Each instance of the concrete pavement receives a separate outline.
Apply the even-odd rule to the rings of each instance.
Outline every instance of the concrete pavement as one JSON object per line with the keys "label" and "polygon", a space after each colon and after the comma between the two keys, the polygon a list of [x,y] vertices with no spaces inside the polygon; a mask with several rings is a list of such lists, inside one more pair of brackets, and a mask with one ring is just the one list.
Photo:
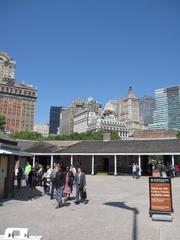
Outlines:
{"label": "concrete pavement", "polygon": [[156,222],[152,221],[148,214],[149,208],[148,176],[137,180],[129,176],[87,176],[87,189],[89,202],[87,205],[81,204],[76,206],[71,200],[70,205],[59,209],[55,209],[56,204],[56,200],[50,200],[48,196],[40,196],[33,200],[27,198],[24,200],[10,200],[2,203],[0,207],[0,234],[4,233],[5,228],[10,227],[27,227],[30,231],[30,235],[42,235],[44,240],[53,240],[57,239],[69,240],[73,239],[84,240],[113,240],[117,239],[128,240],[180,240],[180,205],[179,201],[180,197],[180,178],[172,179],[173,203],[175,212],[173,222]]}

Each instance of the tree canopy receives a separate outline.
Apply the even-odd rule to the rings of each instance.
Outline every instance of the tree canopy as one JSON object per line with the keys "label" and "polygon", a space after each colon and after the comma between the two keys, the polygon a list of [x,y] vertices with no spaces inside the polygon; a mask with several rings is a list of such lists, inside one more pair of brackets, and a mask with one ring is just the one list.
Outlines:
{"label": "tree canopy", "polygon": [[179,137],[180,139],[180,130],[178,130],[176,135],[178,139]]}
{"label": "tree canopy", "polygon": [[0,112],[0,129],[3,130],[4,130],[4,129],[6,122],[5,118]]}
{"label": "tree canopy", "polygon": [[[61,135],[63,136],[57,135],[50,135],[47,137],[43,137],[40,133],[34,132],[22,132],[11,134],[11,137],[15,139],[33,140],[41,141],[44,140],[81,140],[103,140],[103,133],[100,131],[96,132],[92,132],[80,133],[73,133],[70,135]],[[112,139],[114,140],[118,140],[119,138],[118,132],[114,131],[112,133]]]}

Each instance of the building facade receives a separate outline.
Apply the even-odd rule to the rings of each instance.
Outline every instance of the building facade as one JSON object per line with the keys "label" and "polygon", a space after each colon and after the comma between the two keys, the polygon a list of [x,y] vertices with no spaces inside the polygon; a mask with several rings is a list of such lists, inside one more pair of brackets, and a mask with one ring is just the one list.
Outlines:
{"label": "building facade", "polygon": [[58,129],[60,126],[60,115],[62,111],[62,107],[60,106],[51,106],[50,111],[49,129],[49,134],[56,134],[58,133]]}
{"label": "building facade", "polygon": [[63,111],[61,115],[61,122],[60,131],[60,135],[69,135],[73,133],[74,132],[80,133],[82,132],[86,132],[88,129],[88,123],[93,116],[97,114],[99,114],[101,106],[100,104],[91,97],[89,97],[87,101],[81,100],[83,99],[78,99],[72,102],[72,104]]}
{"label": "building facade", "polygon": [[5,78],[15,79],[15,73],[16,65],[16,61],[13,60],[8,54],[4,52],[0,52],[0,82],[4,81]]}
{"label": "building facade", "polygon": [[150,126],[151,129],[156,129],[175,130],[180,129],[180,86],[176,86],[174,87],[164,88],[155,90],[155,110],[153,114],[153,122]]}
{"label": "building facade", "polygon": [[49,125],[45,123],[38,123],[34,125],[34,131],[41,134],[43,137],[47,137],[49,134]]}
{"label": "building facade", "polygon": [[73,117],[73,132],[80,133],[87,132],[89,129],[89,125],[95,118],[96,120],[96,114],[95,112],[91,112],[86,108],[87,109],[82,109],[75,113]]}
{"label": "building facade", "polygon": [[144,96],[139,99],[139,108],[140,116],[143,120],[145,124],[152,124],[153,122],[153,112],[155,109],[155,98],[150,96]]}
{"label": "building facade", "polygon": [[120,122],[114,115],[110,115],[108,116],[103,116],[105,117],[99,116],[98,116],[95,118],[90,122],[89,121],[88,131],[95,131],[93,132],[101,131],[105,132],[107,131],[111,132],[113,131],[117,131],[119,135],[120,139],[125,140],[129,139],[128,138],[128,130],[126,124],[124,122]]}
{"label": "building facade", "polygon": [[6,121],[5,130],[8,133],[13,133],[23,131],[33,131],[34,125],[35,107],[37,96],[37,90],[32,87],[31,85],[23,84],[16,84],[13,80],[13,83],[11,79],[9,79],[6,81],[0,82],[0,113],[4,116]]}
{"label": "building facade", "polygon": [[84,105],[84,101],[80,99],[77,99],[68,107],[62,111],[60,118],[61,123],[60,130],[60,135],[71,135],[73,132],[73,123],[74,115],[78,110],[82,109]]}
{"label": "building facade", "polygon": [[135,95],[133,92],[131,87],[129,87],[128,94],[127,98],[121,99],[117,101],[117,117],[120,122],[124,122],[126,124],[129,134],[129,136],[132,136],[135,130],[142,130],[147,129],[147,125],[140,119],[139,108],[139,99]]}
{"label": "building facade", "polygon": [[117,116],[120,121],[128,122],[135,121],[140,121],[139,112],[139,101],[138,97],[135,96],[133,92],[131,87],[129,87],[128,94],[127,98],[122,99],[118,100],[117,105]]}
{"label": "building facade", "polygon": [[20,84],[16,83],[15,77],[15,73],[16,63],[7,53],[0,52],[0,113],[4,116],[6,121],[5,130],[7,133],[11,133],[23,131],[33,131],[34,123],[35,110],[35,106],[37,95],[37,90],[31,85],[23,83]]}

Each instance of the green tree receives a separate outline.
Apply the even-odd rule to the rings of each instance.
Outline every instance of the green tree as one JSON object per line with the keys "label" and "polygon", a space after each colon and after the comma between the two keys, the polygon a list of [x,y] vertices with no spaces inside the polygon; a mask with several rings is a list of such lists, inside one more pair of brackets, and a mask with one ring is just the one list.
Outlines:
{"label": "green tree", "polygon": [[19,139],[30,140],[35,140],[40,141],[44,139],[42,135],[41,134],[36,132],[31,132],[26,131],[22,132],[19,132],[11,134],[11,137],[15,139]]}
{"label": "green tree", "polygon": [[120,137],[117,131],[112,131],[112,140],[119,140],[120,138]]}
{"label": "green tree", "polygon": [[177,138],[180,138],[180,130],[178,130],[176,134]]}
{"label": "green tree", "polygon": [[3,130],[4,130],[4,129],[6,122],[5,118],[0,112],[0,129]]}

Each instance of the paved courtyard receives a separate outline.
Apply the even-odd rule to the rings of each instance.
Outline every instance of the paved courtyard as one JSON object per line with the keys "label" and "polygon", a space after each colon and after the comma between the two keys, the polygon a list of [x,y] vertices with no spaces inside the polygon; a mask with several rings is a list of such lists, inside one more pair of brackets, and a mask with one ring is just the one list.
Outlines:
{"label": "paved courtyard", "polygon": [[152,221],[148,214],[149,206],[148,177],[143,177],[139,180],[133,179],[129,176],[87,176],[87,187],[89,203],[86,205],[82,204],[75,206],[72,200],[71,204],[59,209],[55,209],[56,203],[54,199],[50,201],[48,196],[42,196],[32,200],[26,199],[20,200],[15,199],[4,202],[0,205],[0,234],[3,234],[6,227],[27,227],[30,231],[30,235],[42,235],[44,240],[54,240],[58,239],[69,240],[75,239],[80,240],[113,240],[117,239],[128,240],[180,240],[180,178],[173,179],[172,183],[174,214],[173,222],[158,222]]}

